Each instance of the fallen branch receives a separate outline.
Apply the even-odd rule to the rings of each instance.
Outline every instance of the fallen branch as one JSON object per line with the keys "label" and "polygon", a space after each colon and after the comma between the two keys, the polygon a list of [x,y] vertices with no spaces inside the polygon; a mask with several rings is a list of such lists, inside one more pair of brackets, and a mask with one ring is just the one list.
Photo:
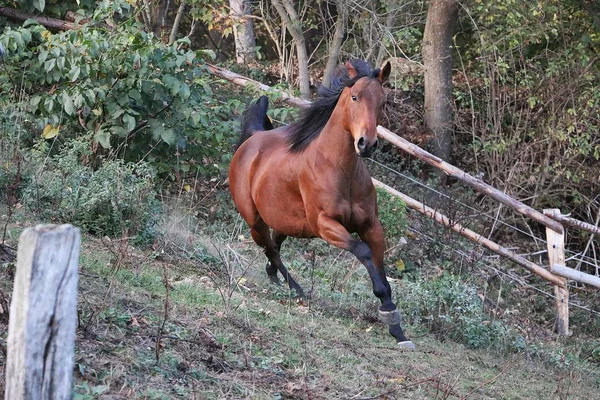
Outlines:
{"label": "fallen branch", "polygon": [[8,7],[0,7],[0,15],[16,21],[25,21],[31,19],[36,20],[40,24],[51,30],[57,31],[66,30],[70,30],[75,29],[81,27],[81,25],[54,18],[47,17],[41,16],[37,16],[27,13],[23,12],[19,10]]}
{"label": "fallen branch", "polygon": [[557,214],[559,215],[549,215],[548,217],[561,223],[564,225],[566,225],[588,231],[594,234],[600,234],[600,228],[597,224],[595,225],[582,221],[563,215]]}

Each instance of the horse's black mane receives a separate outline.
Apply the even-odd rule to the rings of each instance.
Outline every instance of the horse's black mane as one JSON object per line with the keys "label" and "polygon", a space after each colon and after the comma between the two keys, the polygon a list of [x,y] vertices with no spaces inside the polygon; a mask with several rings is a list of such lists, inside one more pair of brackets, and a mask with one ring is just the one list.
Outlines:
{"label": "horse's black mane", "polygon": [[312,141],[318,137],[326,123],[330,118],[333,111],[344,88],[351,87],[361,78],[366,76],[373,78],[378,76],[380,69],[372,69],[369,63],[363,60],[351,60],[351,64],[357,72],[355,78],[350,78],[346,66],[340,68],[339,73],[333,82],[330,89],[321,85],[317,93],[318,98],[310,107],[301,113],[298,121],[289,126],[289,131],[288,142],[290,145],[290,151],[294,153],[302,152]]}

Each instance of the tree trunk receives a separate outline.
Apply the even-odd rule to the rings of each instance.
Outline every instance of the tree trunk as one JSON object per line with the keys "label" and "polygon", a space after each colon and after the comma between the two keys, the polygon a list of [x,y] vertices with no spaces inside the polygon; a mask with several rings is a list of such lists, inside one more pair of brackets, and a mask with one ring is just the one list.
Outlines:
{"label": "tree trunk", "polygon": [[177,13],[175,17],[174,21],[169,38],[168,45],[169,43],[169,45],[174,43],[177,37],[181,20],[186,7],[186,0],[181,0]]}
{"label": "tree trunk", "polygon": [[386,50],[386,44],[384,39],[385,35],[391,37],[393,42],[393,38],[392,27],[395,19],[396,13],[396,9],[398,0],[390,0],[388,8],[388,13],[386,19],[385,29],[380,40],[379,49],[376,61],[376,65],[378,66],[382,65],[385,56]]}
{"label": "tree trunk", "polygon": [[328,59],[324,73],[322,85],[326,87],[330,87],[334,74],[336,68],[338,64],[338,60],[346,29],[347,19],[347,6],[343,0],[337,0],[336,5],[338,15],[336,20],[334,36],[329,49]]}
{"label": "tree trunk", "polygon": [[458,18],[458,8],[455,0],[431,0],[430,7],[428,11],[423,42],[423,60],[425,71],[424,75],[425,91],[425,123],[427,127],[434,135],[431,152],[438,157],[445,161],[450,161],[452,137],[453,118],[452,113],[452,38],[456,22]]}
{"label": "tree trunk", "polygon": [[233,29],[235,42],[236,62],[239,64],[244,64],[254,60],[256,58],[255,54],[256,44],[252,19],[248,17],[251,7],[250,0],[229,0],[231,10],[230,15],[233,21]]}
{"label": "tree trunk", "polygon": [[291,0],[272,0],[273,5],[277,11],[293,39],[296,48],[299,73],[299,86],[302,98],[307,99],[310,94],[310,78],[308,68],[308,58],[304,36],[299,18],[295,10]]}

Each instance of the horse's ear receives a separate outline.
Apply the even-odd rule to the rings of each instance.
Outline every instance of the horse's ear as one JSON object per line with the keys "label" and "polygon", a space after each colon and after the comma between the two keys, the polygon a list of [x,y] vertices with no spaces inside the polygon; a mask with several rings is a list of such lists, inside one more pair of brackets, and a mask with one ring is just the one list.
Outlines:
{"label": "horse's ear", "polygon": [[350,79],[353,79],[358,73],[353,65],[348,61],[347,60],[345,64],[346,70]]}
{"label": "horse's ear", "polygon": [[391,70],[391,65],[389,61],[380,69],[379,75],[378,73],[378,78],[382,84],[388,80]]}

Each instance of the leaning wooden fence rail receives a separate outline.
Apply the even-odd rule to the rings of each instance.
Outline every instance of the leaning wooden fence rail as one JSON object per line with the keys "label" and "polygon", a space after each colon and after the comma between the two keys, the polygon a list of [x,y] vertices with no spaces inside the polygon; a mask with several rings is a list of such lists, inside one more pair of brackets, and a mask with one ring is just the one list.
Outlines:
{"label": "leaning wooden fence rail", "polygon": [[71,399],[74,361],[74,346],[77,317],[77,298],[78,264],[80,241],[79,229],[68,225],[41,225],[25,230],[20,237],[17,253],[17,266],[10,312],[7,351],[5,400],[30,400]]}
{"label": "leaning wooden fence rail", "polygon": [[[378,135],[397,147],[469,185],[476,190],[490,197],[524,215],[544,225],[546,229],[550,267],[544,268],[485,238],[480,235],[461,226],[438,212],[378,181],[373,179],[375,185],[402,199],[408,206],[424,214],[445,225],[464,236],[511,260],[553,284],[555,289],[557,322],[556,329],[559,334],[569,335],[568,322],[568,289],[565,278],[600,287],[600,278],[566,267],[564,253],[564,225],[586,230],[596,234],[600,234],[600,228],[591,224],[561,215],[560,210],[546,210],[542,213],[511,197],[506,194],[422,149],[382,126],[378,126]],[[241,86],[253,86],[260,90],[279,93],[288,104],[301,108],[309,107],[310,102],[295,97],[248,78],[216,66],[209,65],[209,70],[214,74]]]}

